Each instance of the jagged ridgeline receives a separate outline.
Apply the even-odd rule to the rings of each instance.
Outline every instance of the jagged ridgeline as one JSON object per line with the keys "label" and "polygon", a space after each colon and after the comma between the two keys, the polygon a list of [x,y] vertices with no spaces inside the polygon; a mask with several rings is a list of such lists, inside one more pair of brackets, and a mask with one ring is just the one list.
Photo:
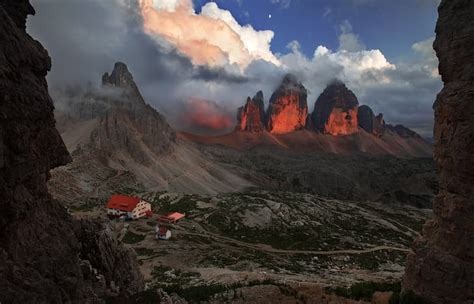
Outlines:
{"label": "jagged ridgeline", "polygon": [[268,108],[265,113],[263,92],[259,91],[254,98],[248,97],[245,106],[238,109],[237,116],[238,123],[236,129],[240,131],[261,132],[266,131],[276,134],[284,134],[305,129],[335,136],[349,135],[358,133],[360,128],[368,133],[381,137],[387,129],[404,138],[421,138],[417,133],[401,125],[394,126],[386,124],[381,113],[376,116],[368,105],[359,106],[359,101],[355,95],[344,83],[337,79],[330,82],[325,89],[317,99],[312,113],[308,114],[307,97],[307,91],[303,84],[299,82],[293,74],[287,74],[270,98]]}

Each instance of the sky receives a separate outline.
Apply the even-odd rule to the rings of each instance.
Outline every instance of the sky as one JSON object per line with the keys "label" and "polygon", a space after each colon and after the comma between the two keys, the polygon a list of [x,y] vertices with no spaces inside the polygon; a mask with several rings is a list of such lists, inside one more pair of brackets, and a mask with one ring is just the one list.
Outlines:
{"label": "sky", "polygon": [[406,125],[426,137],[432,137],[433,115],[432,104],[442,85],[437,69],[437,59],[432,47],[439,0],[218,0],[214,1],[198,0],[32,0],[38,14],[28,19],[28,32],[43,43],[52,57],[53,67],[48,79],[52,90],[91,83],[98,84],[104,71],[109,73],[116,61],[123,61],[128,65],[147,102],[164,114],[175,128],[214,134],[232,129],[237,108],[258,91],[263,90],[266,103],[285,74],[290,72],[296,75],[309,91],[308,102],[310,110],[328,82],[335,78],[342,80],[357,96],[360,103],[370,105],[375,113],[383,112],[387,123]]}

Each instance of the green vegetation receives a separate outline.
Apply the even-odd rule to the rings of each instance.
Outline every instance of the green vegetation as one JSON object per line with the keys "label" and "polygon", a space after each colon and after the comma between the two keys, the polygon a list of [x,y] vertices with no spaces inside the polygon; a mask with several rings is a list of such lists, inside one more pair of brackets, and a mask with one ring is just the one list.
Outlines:
{"label": "green vegetation", "polygon": [[138,243],[144,240],[146,235],[136,234],[130,231],[127,231],[123,238],[122,237],[122,242],[128,244],[133,244]]}
{"label": "green vegetation", "polygon": [[297,292],[293,289],[286,285],[282,284],[270,279],[266,279],[264,280],[257,280],[246,282],[239,282],[231,284],[223,284],[201,285],[188,287],[184,287],[177,285],[169,286],[163,289],[169,293],[176,293],[191,303],[198,303],[209,300],[213,297],[222,297],[223,299],[230,294],[235,299],[241,297],[237,292],[238,288],[266,285],[271,285],[278,286],[281,292],[286,295],[291,295],[296,297]]}
{"label": "green vegetation", "polygon": [[154,287],[161,288],[165,289],[175,285],[179,286],[183,286],[200,277],[200,274],[195,272],[184,272],[178,269],[174,269],[170,267],[159,265],[160,266],[155,266],[151,273],[154,280]]}
{"label": "green vegetation", "polygon": [[140,247],[136,248],[134,248],[134,249],[138,256],[153,256],[154,254],[154,250],[152,249]]}
{"label": "green vegetation", "polygon": [[427,304],[428,302],[424,299],[418,296],[412,291],[411,290],[403,293],[398,293],[394,294],[390,300],[390,304],[399,304],[397,303],[404,304]]}
{"label": "green vegetation", "polygon": [[395,294],[399,294],[401,290],[401,286],[400,282],[361,282],[353,284],[350,288],[337,287],[335,288],[330,287],[326,289],[326,292],[335,294],[339,296],[356,300],[362,300],[371,301],[372,297],[375,292],[387,292],[391,291]]}
{"label": "green vegetation", "polygon": [[92,211],[96,208],[105,205],[105,203],[103,200],[92,198],[87,198],[84,203],[83,203],[79,205],[73,205],[69,207],[72,211],[77,212],[85,212]]}
{"label": "green vegetation", "polygon": [[339,287],[333,288],[332,287],[326,288],[326,292],[335,294],[339,296],[356,300],[362,300],[369,301],[372,299],[374,292],[393,292],[393,293],[389,301],[390,304],[427,304],[428,302],[422,298],[416,295],[413,291],[409,291],[401,293],[401,286],[400,282],[361,282],[354,284],[348,288]]}

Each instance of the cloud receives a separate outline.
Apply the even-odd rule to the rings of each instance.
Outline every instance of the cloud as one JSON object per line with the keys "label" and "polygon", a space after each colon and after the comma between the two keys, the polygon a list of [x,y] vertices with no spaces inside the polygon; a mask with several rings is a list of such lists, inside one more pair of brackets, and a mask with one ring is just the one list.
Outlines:
{"label": "cloud", "polygon": [[235,126],[234,113],[230,113],[227,109],[223,107],[214,101],[195,98],[189,98],[178,105],[176,109],[177,114],[173,116],[175,121],[174,125],[179,125],[181,130],[207,135],[208,134],[224,133],[232,130]]}
{"label": "cloud", "polygon": [[290,0],[271,0],[269,1],[273,4],[279,5],[279,7],[283,9],[287,9],[290,8],[291,4],[292,1]]}
{"label": "cloud", "polygon": [[353,33],[352,26],[347,19],[340,26],[341,33],[338,38],[339,40],[339,45],[340,43],[339,49],[342,50],[350,52],[356,52],[362,50],[366,48],[364,44],[360,41],[359,36]]}
{"label": "cloud", "polygon": [[332,11],[331,7],[325,7],[324,10],[322,17],[325,18],[329,16],[332,12]]}
{"label": "cloud", "polygon": [[[345,82],[356,94],[362,104],[368,104],[377,112],[384,112],[387,122],[404,124],[426,135],[431,133],[433,115],[431,108],[436,94],[441,87],[440,77],[434,72],[437,66],[437,60],[431,46],[433,38],[418,42],[412,45],[413,62],[390,62],[379,49],[367,49],[348,21],[342,22],[340,35],[345,35],[336,49],[332,50],[324,46],[318,46],[310,57],[303,54],[297,41],[290,42],[286,54],[273,54],[269,47],[274,34],[269,31],[257,31],[249,26],[239,25],[229,12],[221,9],[214,3],[208,4],[197,15],[190,1],[179,0],[155,1],[154,6],[147,8],[157,17],[162,28],[150,31],[143,13],[144,6],[137,6],[135,0],[91,0],[75,1],[53,0],[34,0],[37,15],[29,18],[28,30],[31,35],[44,43],[53,59],[53,68],[48,78],[51,87],[62,87],[72,84],[98,83],[103,73],[111,70],[116,61],[126,62],[147,101],[165,115],[176,129],[193,128],[202,132],[213,132],[213,128],[202,126],[201,114],[190,125],[180,118],[183,109],[188,112],[195,107],[182,105],[193,99],[212,101],[206,109],[220,117],[226,127],[229,120],[235,120],[235,110],[244,103],[247,96],[252,96],[261,89],[267,100],[287,72],[293,72],[309,90],[308,103],[311,110],[316,99],[330,80],[337,77]],[[175,27],[179,30],[173,34],[169,31]],[[191,28],[195,33],[188,35]]]}
{"label": "cloud", "polygon": [[220,9],[215,2],[210,2],[203,6],[199,15],[195,13],[191,0],[175,0],[171,6],[168,0],[139,0],[142,17],[145,31],[153,37],[160,40],[164,39],[181,52],[190,58],[194,64],[205,64],[211,66],[221,66],[227,64],[235,64],[244,69],[254,60],[262,59],[278,65],[278,60],[270,50],[270,44],[275,34],[271,31],[255,31],[251,25],[240,26],[229,11]]}
{"label": "cloud", "polygon": [[396,64],[389,62],[380,49],[370,50],[357,48],[350,51],[340,45],[337,51],[331,50],[324,46],[319,46],[315,49],[313,57],[309,58],[301,53],[299,44],[296,40],[287,45],[291,52],[279,58],[285,68],[299,77],[310,92],[308,99],[310,109],[313,109],[314,102],[329,81],[334,78],[338,78],[345,82],[349,88],[355,92],[361,104],[366,104],[372,107],[375,112],[383,112],[388,123],[403,124],[428,137],[432,136],[433,117],[432,104],[442,85],[438,74],[433,72],[437,65],[437,60],[432,48],[433,37],[426,40],[415,43],[412,47],[414,54],[420,56],[414,62],[400,63]]}

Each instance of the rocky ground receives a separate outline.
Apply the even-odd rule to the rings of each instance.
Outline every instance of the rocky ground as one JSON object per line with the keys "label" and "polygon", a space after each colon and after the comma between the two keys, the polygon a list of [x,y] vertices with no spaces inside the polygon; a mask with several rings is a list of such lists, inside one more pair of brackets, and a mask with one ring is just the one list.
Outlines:
{"label": "rocky ground", "polygon": [[438,188],[438,183],[433,158],[419,158],[403,159],[391,156],[372,156],[365,154],[355,154],[350,156],[325,153],[298,153],[278,151],[271,149],[258,149],[243,152],[220,146],[198,145],[206,158],[239,175],[259,188],[270,190],[283,190],[297,192],[313,193],[321,196],[343,200],[372,201],[385,203],[406,204],[426,208],[431,208],[431,202]]}
{"label": "rocky ground", "polygon": [[[177,194],[162,192],[147,192],[135,193],[152,203],[155,214],[153,218],[127,222],[114,222],[114,230],[121,242],[134,249],[138,257],[141,269],[149,288],[161,288],[169,292],[177,292],[189,301],[232,302],[257,301],[262,292],[280,302],[295,303],[296,298],[319,299],[321,303],[348,303],[336,301],[340,298],[328,292],[327,287],[348,287],[359,282],[398,282],[403,274],[405,259],[412,241],[417,236],[424,222],[431,214],[430,210],[404,206],[396,206],[370,202],[356,202],[325,199],[316,195],[285,192],[271,192],[258,190],[243,193],[225,194],[214,196]],[[174,236],[168,241],[158,241],[154,239],[154,231],[156,212],[162,214],[171,211],[178,211],[186,214],[186,220],[169,226]],[[104,201],[96,200],[80,205],[74,205],[71,210],[77,218],[105,218]]]}

